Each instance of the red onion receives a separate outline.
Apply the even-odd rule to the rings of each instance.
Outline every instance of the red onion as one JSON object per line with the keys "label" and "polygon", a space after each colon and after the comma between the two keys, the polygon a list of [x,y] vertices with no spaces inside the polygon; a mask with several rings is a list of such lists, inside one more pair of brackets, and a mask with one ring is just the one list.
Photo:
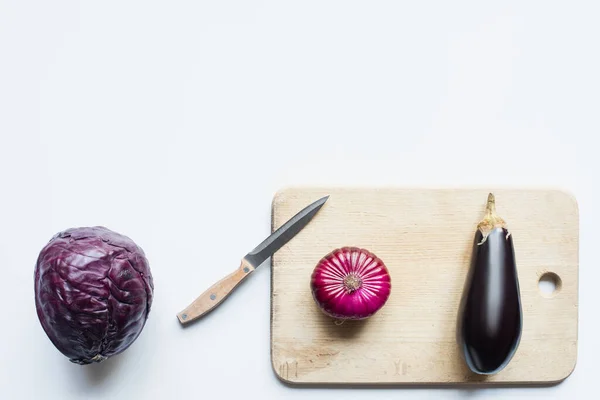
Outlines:
{"label": "red onion", "polygon": [[391,290],[391,277],[383,261],[369,251],[356,247],[345,247],[334,250],[322,258],[316,266],[311,277],[311,287],[313,298],[321,310],[327,315],[340,320],[361,320],[371,316],[381,309],[389,297]]}

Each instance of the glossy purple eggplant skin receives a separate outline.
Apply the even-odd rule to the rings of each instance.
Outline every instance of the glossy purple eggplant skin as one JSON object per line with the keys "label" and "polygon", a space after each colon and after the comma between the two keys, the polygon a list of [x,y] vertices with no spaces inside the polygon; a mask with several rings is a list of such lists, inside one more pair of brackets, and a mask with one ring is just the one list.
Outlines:
{"label": "glossy purple eggplant skin", "polygon": [[55,235],[41,251],[36,262],[34,277],[35,304],[39,320],[43,329],[56,348],[73,363],[82,365],[100,362],[125,350],[136,340],[142,331],[149,315],[153,299],[154,285],[148,261],[142,249],[129,238],[103,227],[84,227],[69,229]]}
{"label": "glossy purple eggplant skin", "polygon": [[459,328],[459,341],[463,355],[468,366],[474,373],[488,375],[499,373],[508,364],[514,355],[520,342],[522,331],[522,309],[519,284],[512,236],[505,227],[494,227],[485,240],[481,231],[477,230],[474,240],[472,259],[461,308]]}

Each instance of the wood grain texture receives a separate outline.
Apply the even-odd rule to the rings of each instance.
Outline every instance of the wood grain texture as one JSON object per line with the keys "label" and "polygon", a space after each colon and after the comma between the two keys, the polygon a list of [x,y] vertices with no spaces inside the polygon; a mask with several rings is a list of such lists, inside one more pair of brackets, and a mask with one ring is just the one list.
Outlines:
{"label": "wood grain texture", "polygon": [[[577,201],[571,196],[558,190],[478,189],[314,188],[303,187],[283,189],[274,197],[272,207],[272,230],[276,229],[301,208],[315,198],[329,194],[330,198],[311,223],[272,257],[271,354],[274,372],[284,382],[299,384],[544,384],[557,383],[569,376],[575,366],[577,357],[578,314],[579,220]],[[457,313],[468,268],[476,225],[484,214],[487,196],[490,191],[495,193],[498,213],[506,220],[514,239],[524,312],[522,341],[511,363],[499,374],[483,378],[469,372],[460,355],[456,339]],[[387,304],[371,319],[338,325],[318,309],[311,296],[309,285],[311,272],[320,258],[334,249],[343,246],[360,246],[373,252],[385,262],[392,276],[392,292]],[[561,280],[559,290],[549,297],[543,296],[538,287],[539,277],[548,272],[557,274]]]}
{"label": "wood grain texture", "polygon": [[177,317],[182,324],[187,324],[203,316],[211,311],[225,300],[238,285],[254,271],[254,267],[246,261],[242,260],[240,266],[233,272],[214,284],[199,296],[188,306],[184,310],[177,314]]}

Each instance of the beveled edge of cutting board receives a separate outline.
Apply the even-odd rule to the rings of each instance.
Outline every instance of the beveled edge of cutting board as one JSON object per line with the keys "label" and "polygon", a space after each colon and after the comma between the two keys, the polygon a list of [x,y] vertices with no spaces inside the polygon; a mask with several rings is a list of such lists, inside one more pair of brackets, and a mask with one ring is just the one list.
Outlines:
{"label": "beveled edge of cutting board", "polygon": [[576,288],[577,308],[575,319],[575,351],[573,364],[570,370],[558,379],[545,381],[523,381],[519,382],[505,381],[486,381],[484,376],[479,380],[460,382],[443,382],[433,381],[411,382],[356,382],[352,383],[344,382],[302,382],[284,378],[275,364],[273,353],[273,318],[274,312],[272,299],[274,287],[274,279],[272,259],[270,261],[271,265],[270,290],[270,363],[273,372],[280,382],[290,387],[352,388],[375,388],[379,389],[392,388],[400,389],[421,388],[471,388],[478,387],[491,388],[514,387],[541,388],[559,385],[571,376],[577,367],[579,352],[578,340],[579,336],[579,299],[580,263],[579,259],[580,249],[580,211],[577,196],[570,190],[562,187],[547,185],[504,185],[500,184],[484,185],[399,185],[377,185],[319,184],[313,185],[303,184],[282,187],[274,193],[271,203],[270,222],[271,233],[275,230],[275,213],[278,200],[288,192],[307,190],[313,191],[342,190],[379,190],[424,191],[483,190],[492,192],[497,190],[555,192],[562,194],[570,199],[574,207],[577,225],[577,243]]}

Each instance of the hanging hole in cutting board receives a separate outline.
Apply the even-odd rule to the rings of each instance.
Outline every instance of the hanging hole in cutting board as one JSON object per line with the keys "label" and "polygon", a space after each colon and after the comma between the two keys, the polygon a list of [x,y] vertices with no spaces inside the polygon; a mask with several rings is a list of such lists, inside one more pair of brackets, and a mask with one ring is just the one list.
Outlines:
{"label": "hanging hole in cutting board", "polygon": [[545,272],[540,278],[538,283],[538,287],[542,295],[543,296],[549,298],[555,296],[560,290],[562,286],[562,281],[560,277],[556,274],[552,272]]}

